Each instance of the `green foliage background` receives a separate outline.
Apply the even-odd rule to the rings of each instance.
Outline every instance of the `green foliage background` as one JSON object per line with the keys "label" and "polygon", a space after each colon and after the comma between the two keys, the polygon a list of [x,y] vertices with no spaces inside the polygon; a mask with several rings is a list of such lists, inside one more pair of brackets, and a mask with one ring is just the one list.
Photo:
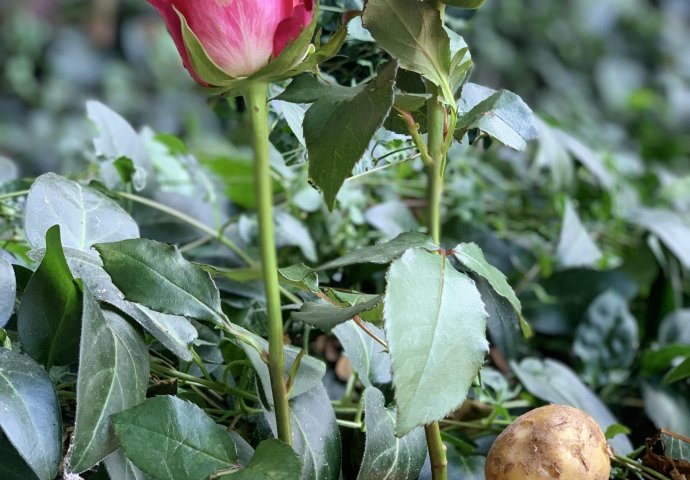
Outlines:
{"label": "green foliage background", "polygon": [[[690,435],[690,385],[687,378],[665,385],[663,376],[685,356],[690,340],[690,185],[690,6],[686,0],[617,0],[601,1],[489,0],[479,11],[448,9],[449,25],[465,37],[475,62],[472,83],[517,92],[540,117],[540,137],[522,154],[480,138],[451,150],[444,208],[444,235],[450,247],[461,241],[478,243],[491,263],[507,275],[536,334],[530,341],[522,340],[508,304],[489,305],[511,318],[488,325],[495,351],[473,398],[501,410],[507,401],[525,405],[576,399],[600,412],[604,403],[620,423],[630,426],[632,445],[638,446],[659,427]],[[209,225],[226,224],[229,237],[255,256],[255,223],[246,119],[241,101],[207,100],[186,74],[158,16],[142,1],[8,0],[0,5],[0,195],[27,186],[21,179],[50,171],[124,190],[122,171],[130,167],[118,157],[137,153],[106,150],[85,110],[86,100],[98,99],[142,131],[149,163],[144,193]],[[409,161],[411,144],[398,135],[380,132],[340,194],[335,211],[330,213],[306,180],[305,149],[297,139],[300,107],[274,102],[273,131],[281,267],[302,262],[316,265],[360,247],[418,228],[424,200],[424,178],[419,160]],[[240,259],[211,243],[195,244],[200,235],[188,225],[139,207],[134,213],[143,237],[179,244],[192,259],[232,268],[241,265]],[[323,73],[351,87],[368,80],[386,58],[355,19],[342,55],[323,65]],[[0,204],[0,244],[16,261],[31,265],[21,226],[23,204]],[[258,285],[228,279],[220,288],[229,294],[234,315],[260,329],[261,322],[246,314],[261,295]],[[330,284],[381,292],[385,269],[367,265],[333,273]],[[445,439],[455,447],[449,458],[487,450],[487,438],[453,430]],[[330,0],[323,3],[324,36],[335,30],[343,10],[361,8],[361,1]],[[89,115],[109,126],[114,120],[95,106]],[[333,396],[345,389],[329,369]],[[511,373],[509,385],[496,369]],[[116,131],[115,138],[131,134],[127,129]],[[303,332],[291,324],[294,338]]]}

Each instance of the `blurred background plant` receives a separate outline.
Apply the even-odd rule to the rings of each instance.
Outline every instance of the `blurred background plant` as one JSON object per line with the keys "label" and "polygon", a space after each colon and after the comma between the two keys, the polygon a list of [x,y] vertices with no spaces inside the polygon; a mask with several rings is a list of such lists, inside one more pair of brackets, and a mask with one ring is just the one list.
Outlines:
{"label": "blurred background plant", "polygon": [[[486,370],[470,404],[445,426],[446,440],[456,447],[449,459],[484,451],[508,407],[526,407],[543,401],[587,404],[597,420],[629,426],[632,445],[639,446],[660,427],[690,436],[690,385],[686,376],[670,383],[663,377],[690,355],[690,210],[690,8],[687,0],[627,0],[550,2],[542,0],[490,0],[479,11],[448,9],[449,25],[467,40],[476,67],[462,98],[470,98],[484,87],[507,88],[519,94],[539,116],[539,138],[522,154],[478,138],[451,151],[443,233],[449,244],[474,240],[515,286],[537,336],[525,342],[512,318],[490,324],[492,368]],[[53,170],[77,179],[100,181],[110,188],[138,193],[215,228],[223,226],[227,234],[253,256],[255,228],[250,160],[242,102],[222,99],[209,102],[185,73],[172,42],[155,12],[143,0],[3,0],[0,11],[0,195],[26,186],[20,179]],[[273,162],[279,208],[277,218],[281,265],[316,264],[360,246],[420,228],[417,219],[425,204],[422,168],[409,142],[390,132],[381,132],[341,193],[335,212],[327,212],[318,193],[308,185],[300,126],[304,108],[274,100]],[[179,244],[189,257],[231,267],[242,263],[174,215],[162,216],[154,209],[130,206],[145,236]],[[355,18],[342,54],[323,66],[323,74],[347,86],[367,80],[385,57]],[[16,261],[26,261],[19,200],[0,204],[4,226],[0,239]],[[312,349],[336,366],[330,373],[332,397],[342,395],[349,373],[332,338],[314,333]],[[367,266],[334,273],[330,283],[374,293],[382,290],[384,269]],[[222,286],[235,317],[249,315],[258,298],[255,285],[229,280]],[[362,8],[359,0],[322,1],[324,36],[335,30],[344,11]],[[293,339],[305,332],[297,322],[290,324]],[[629,451],[631,443],[619,435],[617,449]]]}

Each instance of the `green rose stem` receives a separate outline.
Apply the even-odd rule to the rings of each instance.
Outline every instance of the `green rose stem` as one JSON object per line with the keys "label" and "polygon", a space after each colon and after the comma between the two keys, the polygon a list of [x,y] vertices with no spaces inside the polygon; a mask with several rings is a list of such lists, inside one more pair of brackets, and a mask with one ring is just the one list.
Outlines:
{"label": "green rose stem", "polygon": [[[445,149],[444,126],[446,115],[446,110],[440,102],[437,88],[429,83],[428,92],[432,94],[428,102],[427,113],[428,153],[432,163],[426,167],[427,177],[427,199],[428,203],[427,218],[427,224],[429,232],[434,242],[439,245],[441,241],[441,202],[443,190],[443,178],[445,162]],[[425,426],[425,433],[430,459],[432,480],[447,480],[447,465],[446,448],[442,440],[439,423],[435,422]],[[442,22],[445,14],[445,5],[437,0],[432,0],[432,5],[439,11]]]}
{"label": "green rose stem", "polygon": [[278,438],[288,445],[292,444],[291,430],[284,364],[283,343],[283,326],[274,230],[272,182],[270,173],[269,154],[268,97],[268,84],[260,82],[253,82],[244,91],[244,95],[250,115],[252,126],[252,141],[254,152],[254,177],[259,223],[261,266],[266,295],[268,322],[268,332],[269,348],[268,365],[270,376]]}

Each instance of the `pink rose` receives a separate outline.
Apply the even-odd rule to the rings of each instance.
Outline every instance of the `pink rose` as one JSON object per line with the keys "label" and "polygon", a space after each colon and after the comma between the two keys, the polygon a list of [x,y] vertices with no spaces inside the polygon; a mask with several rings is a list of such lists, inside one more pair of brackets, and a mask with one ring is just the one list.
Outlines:
{"label": "pink rose", "polygon": [[301,32],[312,20],[314,12],[314,0],[147,0],[156,8],[163,18],[173,38],[184,65],[194,79],[203,86],[209,86],[192,67],[183,36],[180,16],[184,18],[191,31],[195,34],[206,53],[216,66],[230,77],[239,78],[250,76],[266,66],[272,57],[277,57],[289,43],[295,40]]}

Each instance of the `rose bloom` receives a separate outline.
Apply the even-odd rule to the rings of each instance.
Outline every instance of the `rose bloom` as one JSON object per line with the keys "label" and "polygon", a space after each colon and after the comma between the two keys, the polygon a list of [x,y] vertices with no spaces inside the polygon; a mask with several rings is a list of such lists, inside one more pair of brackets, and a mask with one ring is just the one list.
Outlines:
{"label": "rose bloom", "polygon": [[203,86],[209,86],[193,68],[183,39],[181,16],[185,19],[190,30],[195,34],[206,53],[216,66],[230,77],[239,78],[248,77],[268,64],[270,59],[279,55],[288,44],[296,39],[304,28],[312,21],[314,10],[313,0],[148,0],[158,11],[163,18],[173,38],[184,65],[194,79]]}

